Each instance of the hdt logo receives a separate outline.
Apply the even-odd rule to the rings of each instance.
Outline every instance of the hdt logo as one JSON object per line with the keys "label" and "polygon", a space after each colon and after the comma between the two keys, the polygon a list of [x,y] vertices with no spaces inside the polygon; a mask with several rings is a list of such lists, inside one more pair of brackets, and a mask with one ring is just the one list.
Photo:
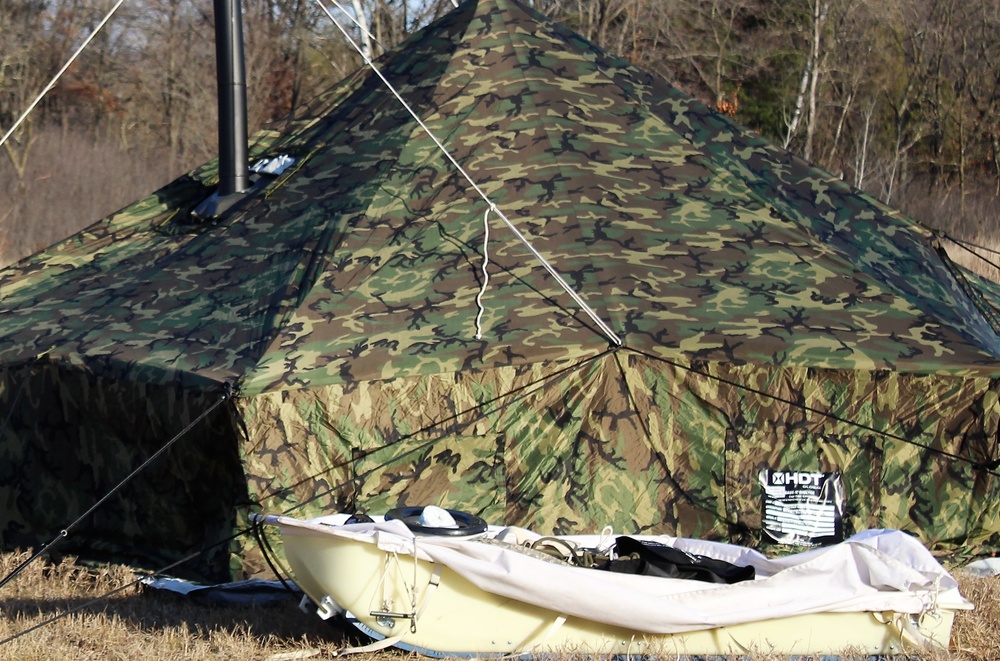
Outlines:
{"label": "hdt logo", "polygon": [[808,486],[819,487],[824,474],[820,472],[775,472],[771,474],[771,483],[775,486],[790,486],[794,485],[801,486]]}

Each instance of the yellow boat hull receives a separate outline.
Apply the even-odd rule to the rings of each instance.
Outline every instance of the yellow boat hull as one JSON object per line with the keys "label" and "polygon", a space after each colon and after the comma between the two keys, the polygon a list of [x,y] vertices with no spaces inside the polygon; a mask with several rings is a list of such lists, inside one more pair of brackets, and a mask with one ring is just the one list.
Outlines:
{"label": "yellow boat hull", "polygon": [[487,592],[446,566],[377,548],[376,544],[294,527],[282,527],[285,554],[297,584],[326,614],[340,606],[365,632],[392,640],[397,646],[434,655],[491,655],[569,653],[612,654],[727,655],[756,651],[798,655],[850,652],[872,655],[904,653],[929,644],[947,648],[955,611],[944,607],[918,621],[912,614],[888,612],[830,612],[790,616],[673,634],[648,634],[573,617]]}

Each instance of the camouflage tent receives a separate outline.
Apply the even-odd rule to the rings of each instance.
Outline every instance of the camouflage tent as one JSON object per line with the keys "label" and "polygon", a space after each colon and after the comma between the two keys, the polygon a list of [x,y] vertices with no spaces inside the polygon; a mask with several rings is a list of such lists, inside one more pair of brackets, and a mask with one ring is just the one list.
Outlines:
{"label": "camouflage tent", "polygon": [[[65,540],[67,551],[157,565],[228,538],[255,508],[299,514],[434,503],[545,531],[614,530],[658,532],[762,544],[766,501],[762,475],[835,476],[843,501],[842,532],[882,526],[911,530],[941,556],[977,554],[1000,547],[997,490],[1000,354],[995,295],[947,261],[933,233],[513,0],[470,0],[378,61],[384,75],[491,202],[483,198],[374,74],[361,70],[327,93],[314,117],[259,137],[254,157],[288,155],[298,160],[215,221],[197,222],[190,213],[216,183],[213,163],[0,274],[0,523],[4,547],[46,542],[172,439],[176,441],[83,522]],[[239,539],[201,557],[192,573],[227,577]]]}

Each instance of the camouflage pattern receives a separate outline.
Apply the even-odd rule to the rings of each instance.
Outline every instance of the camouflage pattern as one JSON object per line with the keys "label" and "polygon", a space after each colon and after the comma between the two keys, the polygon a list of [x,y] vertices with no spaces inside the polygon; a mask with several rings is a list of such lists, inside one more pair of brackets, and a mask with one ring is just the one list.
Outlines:
{"label": "camouflage pattern", "polygon": [[128,561],[155,571],[207,546],[207,552],[175,569],[174,574],[201,580],[228,580],[230,556],[236,546],[227,540],[236,525],[237,510],[250,506],[237,452],[236,412],[231,403],[220,403],[220,394],[120,380],[107,382],[80,371],[39,361],[29,367],[0,371],[0,399],[5,417],[10,414],[0,445],[0,502],[4,548],[38,546],[48,542],[78,519],[200,414],[211,409],[210,414],[88,516],[68,530],[70,534],[55,548],[59,554],[79,554],[89,559]]}
{"label": "camouflage pattern", "polygon": [[[0,401],[11,406],[24,373],[40,359],[75,379],[209,397],[234,387],[233,428],[248,498],[263,509],[313,514],[332,508],[378,511],[397,504],[444,504],[486,515],[489,520],[564,532],[602,527],[758,542],[761,508],[755,477],[761,467],[843,471],[851,530],[884,525],[912,530],[941,554],[977,554],[998,548],[1000,524],[995,518],[1000,338],[995,290],[948,262],[933,233],[513,0],[470,0],[378,61],[380,69],[484,191],[625,342],[617,351],[532,257],[373,74],[360,70],[320,98],[312,114],[258,137],[255,155],[294,155],[298,163],[216,221],[194,223],[188,214],[215,185],[215,164],[209,164],[71,238],[0,273]],[[476,297],[482,286],[484,214],[491,229],[482,339],[476,339]],[[13,453],[38,441],[24,430],[34,413],[18,410]],[[235,503],[237,527],[248,512]]]}
{"label": "camouflage pattern", "polygon": [[996,380],[904,374],[896,371],[855,372],[708,363],[675,365],[622,349],[589,361],[433,375],[269,394],[247,400],[251,437],[269,438],[245,452],[252,491],[267,511],[313,512],[325,509],[380,512],[398,505],[434,504],[474,511],[485,518],[563,533],[614,527],[616,531],[648,531],[762,545],[759,470],[764,467],[809,471],[843,471],[847,495],[845,526],[849,534],[869,528],[899,528],[918,534],[940,557],[960,559],[1000,543],[996,483],[990,472],[947,456],[958,455],[983,464],[996,455],[1000,415]]}

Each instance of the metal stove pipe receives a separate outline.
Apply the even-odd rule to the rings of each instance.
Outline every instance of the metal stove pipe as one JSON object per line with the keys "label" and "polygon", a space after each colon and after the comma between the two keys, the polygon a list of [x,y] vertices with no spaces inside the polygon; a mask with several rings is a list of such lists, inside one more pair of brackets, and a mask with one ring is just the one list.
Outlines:
{"label": "metal stove pipe", "polygon": [[239,0],[214,0],[217,66],[219,149],[219,166],[220,182],[218,192],[219,197],[242,192],[250,188],[248,145],[246,82],[241,10]]}

